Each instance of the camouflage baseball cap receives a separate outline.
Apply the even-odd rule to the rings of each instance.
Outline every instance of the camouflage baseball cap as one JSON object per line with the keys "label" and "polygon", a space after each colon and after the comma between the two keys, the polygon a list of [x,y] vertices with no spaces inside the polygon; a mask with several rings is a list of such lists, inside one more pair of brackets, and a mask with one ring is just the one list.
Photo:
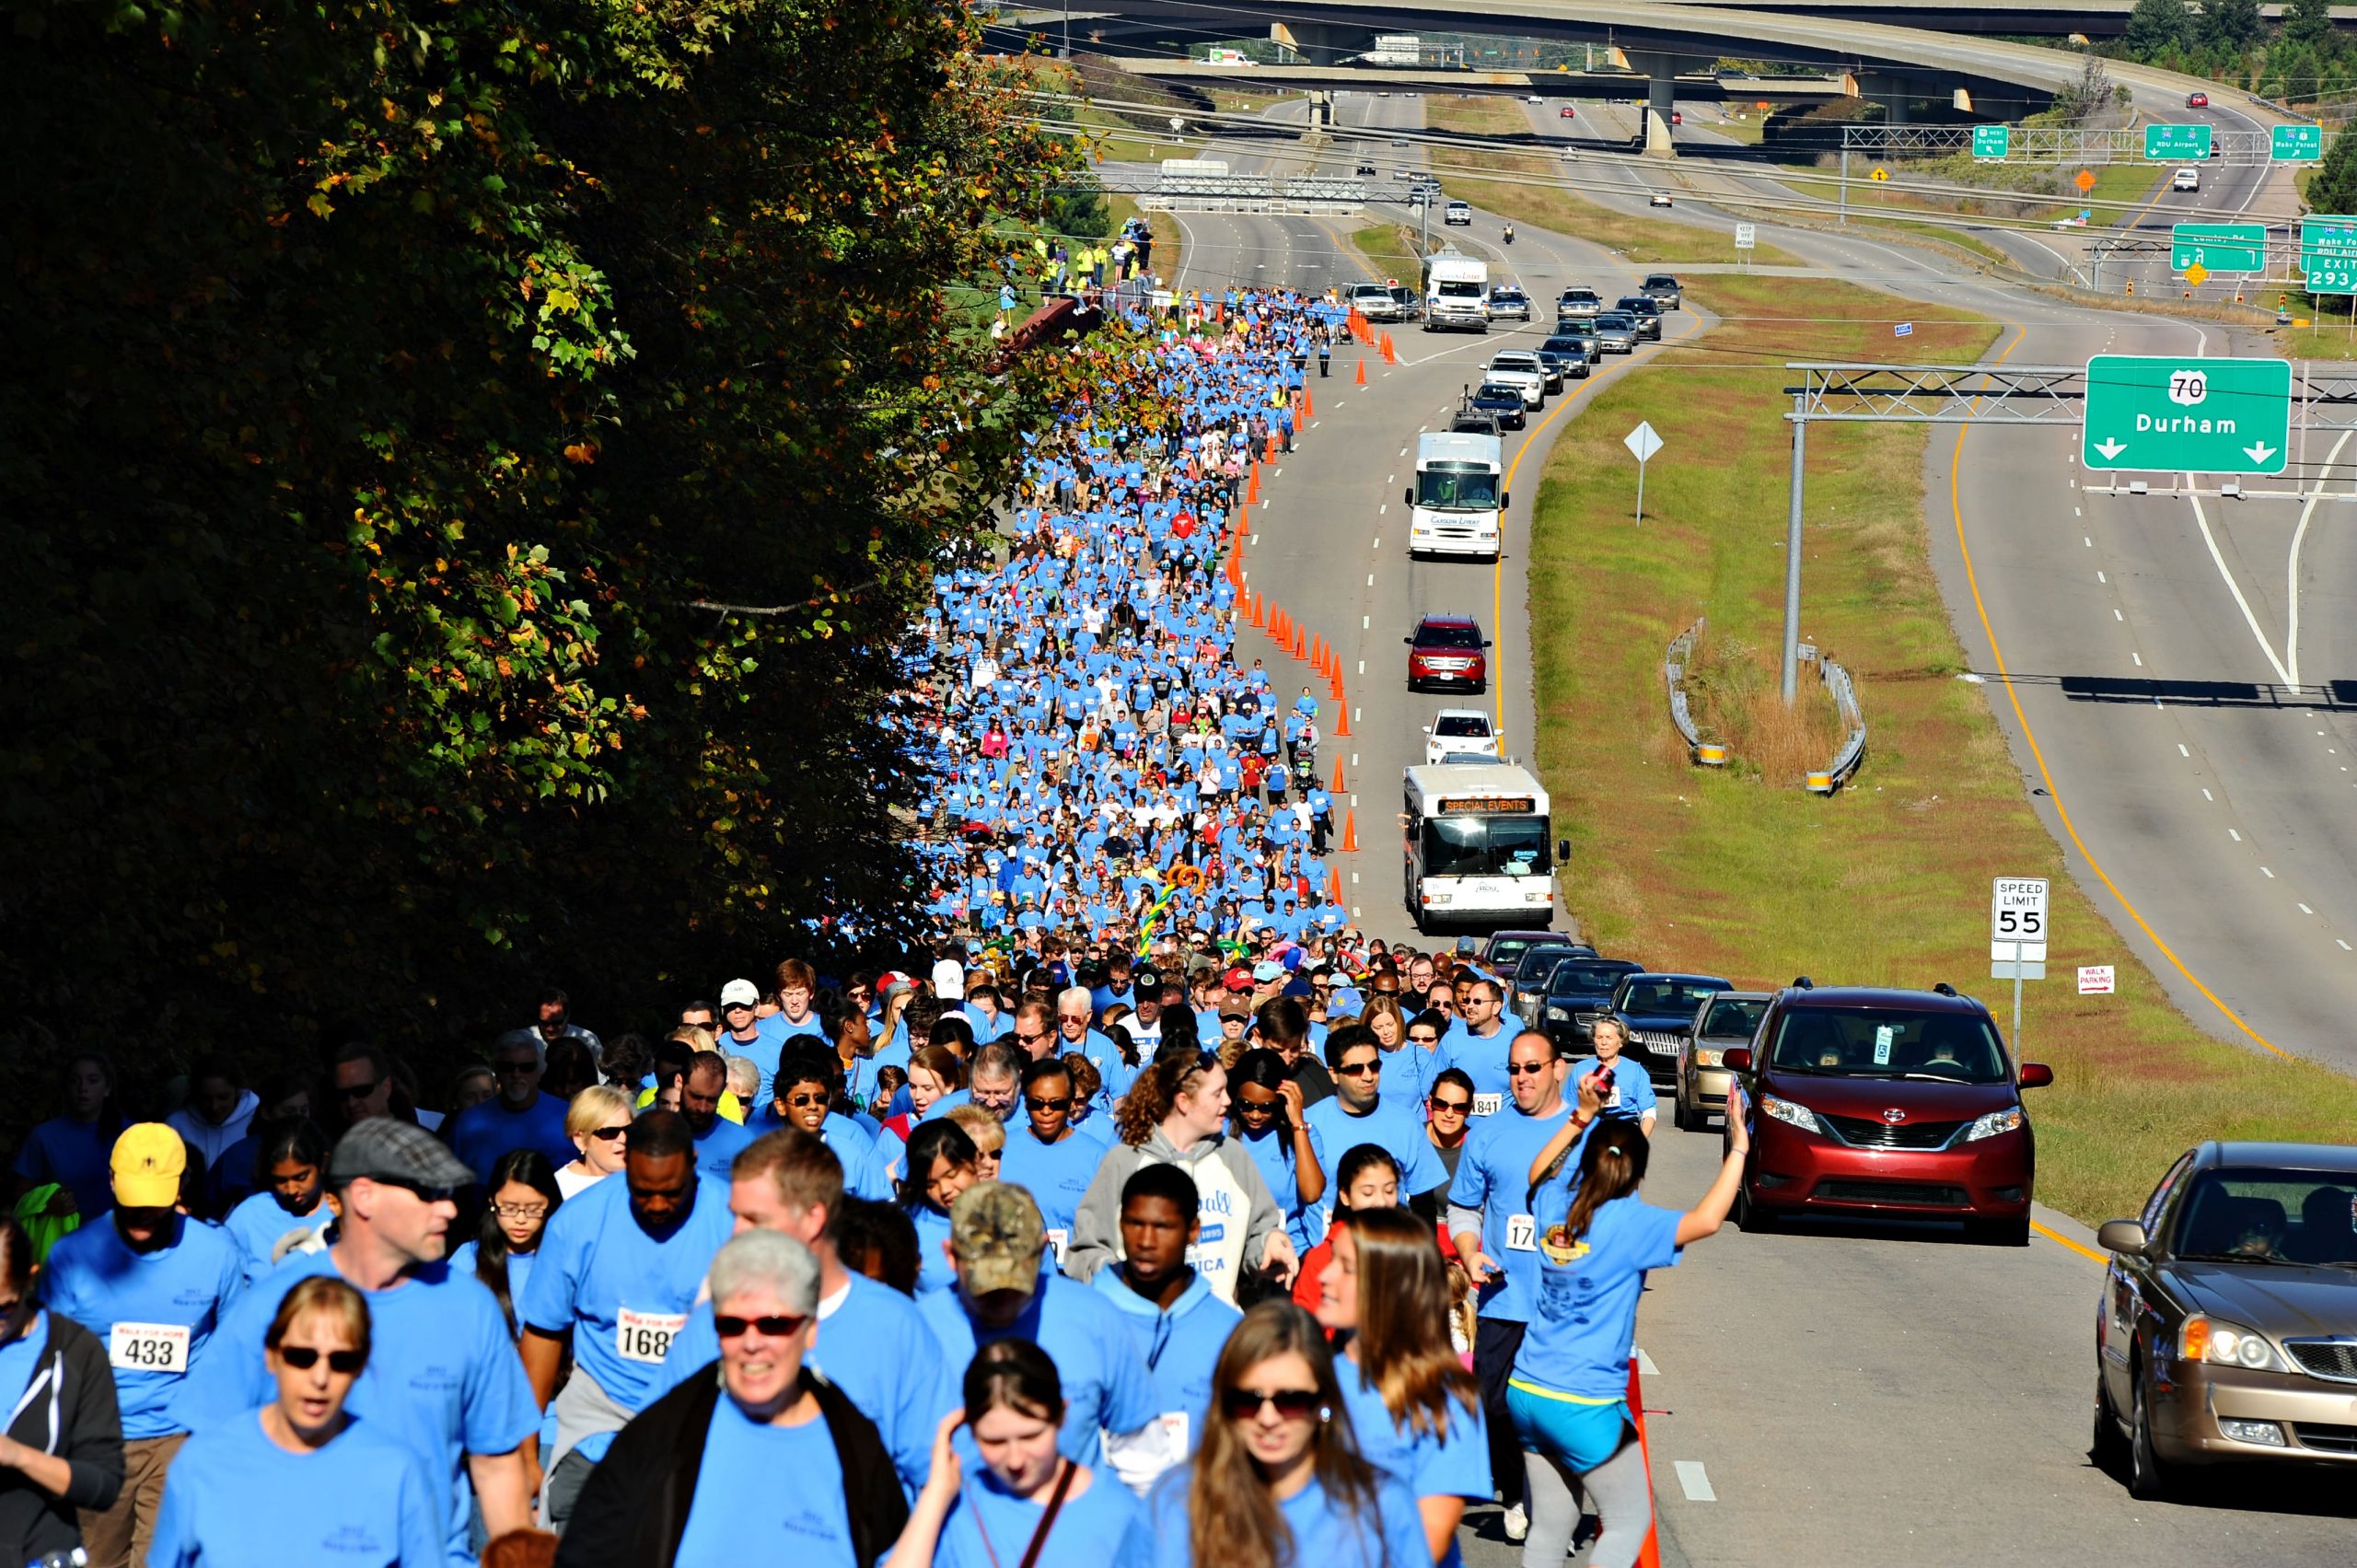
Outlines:
{"label": "camouflage baseball cap", "polygon": [[1001,1290],[1018,1290],[1028,1294],[1037,1288],[1046,1238],[1042,1218],[1035,1200],[1022,1186],[988,1180],[970,1187],[955,1200],[950,1210],[952,1247],[961,1277],[970,1294],[980,1295]]}

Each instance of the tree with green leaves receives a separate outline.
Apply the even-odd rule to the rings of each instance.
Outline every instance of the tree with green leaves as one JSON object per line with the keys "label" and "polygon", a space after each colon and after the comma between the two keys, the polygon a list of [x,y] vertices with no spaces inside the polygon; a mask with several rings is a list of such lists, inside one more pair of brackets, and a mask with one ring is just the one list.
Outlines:
{"label": "tree with green leaves", "polygon": [[2122,41],[2133,58],[2148,60],[2165,52],[2189,48],[2196,37],[2196,20],[2185,0],[2137,0],[2130,15]]}
{"label": "tree with green leaves", "polygon": [[2333,215],[2357,215],[2357,138],[2344,134],[2334,138],[2308,184],[2305,203],[2308,212]]}
{"label": "tree with green leaves", "polygon": [[[11,37],[8,122],[21,157],[0,405],[0,614],[6,623],[0,979],[12,1045],[103,1038],[160,1073],[198,1041],[292,1047],[364,1033],[425,1054],[513,1019],[535,985],[560,979],[630,1022],[759,956],[819,951],[847,915],[883,930],[917,897],[895,809],[911,799],[905,653],[944,553],[987,528],[1023,427],[1074,373],[1055,355],[988,378],[970,319],[944,306],[950,285],[995,282],[1008,225],[1036,220],[1076,159],[1028,119],[1025,76],[984,61],[968,12],[913,0],[670,0],[585,6],[538,0],[195,0],[174,8],[24,0]],[[0,1086],[41,1051],[0,1052]]]}
{"label": "tree with green leaves", "polygon": [[2258,0],[2204,0],[2200,20],[2200,39],[2204,45],[2237,57],[2258,42],[2264,27]]}
{"label": "tree with green leaves", "polygon": [[2330,9],[2331,0],[2287,0],[2281,14],[2281,35],[2283,40],[2318,50],[2328,49],[2334,40],[2334,25]]}

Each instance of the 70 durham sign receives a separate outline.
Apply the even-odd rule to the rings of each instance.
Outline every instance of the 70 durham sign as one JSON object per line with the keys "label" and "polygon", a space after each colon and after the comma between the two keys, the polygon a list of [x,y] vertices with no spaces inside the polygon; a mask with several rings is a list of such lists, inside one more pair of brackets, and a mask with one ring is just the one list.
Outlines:
{"label": "70 durham sign", "polygon": [[2283,360],[2192,358],[2100,355],[2088,361],[2081,459],[2089,470],[2125,470],[2222,474],[2278,474],[2284,471],[2290,425],[2291,365]]}

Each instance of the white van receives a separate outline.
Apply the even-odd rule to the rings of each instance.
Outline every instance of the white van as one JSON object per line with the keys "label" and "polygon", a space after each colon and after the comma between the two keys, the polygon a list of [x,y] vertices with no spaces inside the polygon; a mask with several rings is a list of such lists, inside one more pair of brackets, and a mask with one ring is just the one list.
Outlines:
{"label": "white van", "polygon": [[2172,192],[2199,192],[2200,187],[2200,174],[2197,168],[2184,165],[2176,170],[2172,179]]}

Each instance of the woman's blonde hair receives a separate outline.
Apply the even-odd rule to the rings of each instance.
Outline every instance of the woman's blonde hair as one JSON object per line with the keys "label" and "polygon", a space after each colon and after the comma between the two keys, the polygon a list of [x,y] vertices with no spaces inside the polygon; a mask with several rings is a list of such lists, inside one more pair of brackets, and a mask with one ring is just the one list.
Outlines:
{"label": "woman's blonde hair", "polygon": [[303,1278],[284,1296],[265,1333],[265,1347],[275,1351],[296,1322],[315,1313],[328,1318],[341,1326],[351,1347],[362,1353],[364,1362],[372,1346],[371,1318],[366,1299],[358,1290],[335,1275],[319,1274]]}
{"label": "woman's blonde hair", "polygon": [[629,1123],[633,1119],[634,1098],[623,1089],[613,1085],[596,1085],[578,1091],[569,1101],[564,1126],[567,1136],[586,1135],[600,1128]]}
{"label": "woman's blonde hair", "polygon": [[1004,1127],[994,1111],[985,1107],[966,1104],[953,1108],[946,1113],[946,1118],[967,1132],[978,1151],[986,1153],[1003,1150],[1005,1141]]}

